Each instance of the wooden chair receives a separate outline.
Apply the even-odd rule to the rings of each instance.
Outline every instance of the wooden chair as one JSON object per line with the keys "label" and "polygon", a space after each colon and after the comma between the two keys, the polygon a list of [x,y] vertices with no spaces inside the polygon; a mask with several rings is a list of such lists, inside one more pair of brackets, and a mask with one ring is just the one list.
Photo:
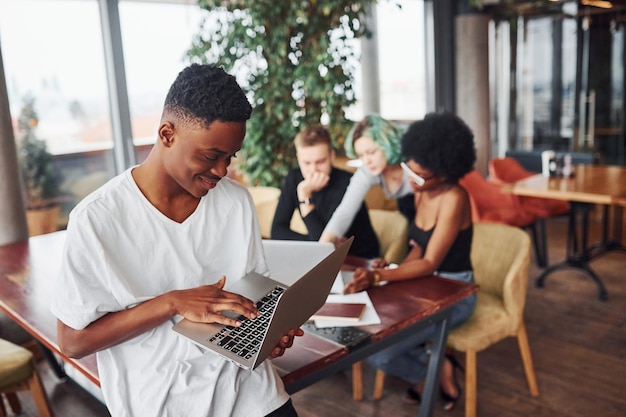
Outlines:
{"label": "wooden chair", "polygon": [[[21,405],[15,392],[29,390],[36,406],[41,417],[52,417],[53,414],[39,376],[32,353],[27,349],[0,338],[0,393],[6,397],[13,413],[18,414],[22,411]],[[0,400],[0,417],[6,417],[6,411],[1,397]]]}
{"label": "wooden chair", "polygon": [[538,396],[539,392],[531,356],[527,333],[523,319],[528,280],[531,244],[528,235],[518,228],[500,224],[488,223],[475,223],[474,228],[474,236],[471,256],[475,274],[475,279],[480,288],[474,313],[465,323],[450,331],[448,339],[448,346],[456,350],[465,352],[465,366],[466,378],[465,385],[466,417],[475,417],[477,410],[477,353],[512,335],[517,338],[528,385],[532,396]]}
{"label": "wooden chair", "polygon": [[[383,210],[377,209],[370,209],[369,212],[371,222],[379,241],[381,253],[387,261],[395,263],[401,263],[404,259],[408,250],[408,222],[405,216],[398,211]],[[362,363],[358,362],[352,365],[353,397],[356,400],[362,400],[363,396],[362,381]],[[380,391],[382,394],[382,387]]]}
{"label": "wooden chair", "polygon": [[[450,331],[447,344],[449,348],[465,352],[466,360],[465,370],[466,374],[465,388],[466,408],[466,417],[476,417],[477,403],[477,353],[509,336],[517,337],[528,385],[532,396],[538,396],[539,392],[523,316],[527,287],[530,257],[530,241],[528,235],[516,227],[494,223],[475,223],[471,255],[476,283],[480,285],[475,312],[465,323]],[[382,397],[385,373],[377,370],[373,398],[378,400]]]}

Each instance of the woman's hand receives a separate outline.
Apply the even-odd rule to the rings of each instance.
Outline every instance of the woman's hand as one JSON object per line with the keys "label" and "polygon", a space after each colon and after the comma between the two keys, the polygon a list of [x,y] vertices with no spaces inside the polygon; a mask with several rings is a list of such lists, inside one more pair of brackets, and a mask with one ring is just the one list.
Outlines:
{"label": "woman's hand", "polygon": [[372,261],[371,266],[374,269],[379,269],[386,268],[388,265],[389,267],[389,262],[387,261],[383,258],[377,258]]}
{"label": "woman's hand", "polygon": [[304,336],[304,331],[300,328],[296,329],[292,329],[285,335],[281,338],[277,346],[273,350],[270,355],[270,358],[276,358],[282,356],[285,352],[289,348],[293,345],[293,341],[296,336]]}
{"label": "woman's hand", "polygon": [[374,281],[374,271],[369,270],[362,268],[356,268],[353,276],[353,280],[347,284],[344,288],[344,293],[348,294],[353,293],[359,292],[371,287]]}

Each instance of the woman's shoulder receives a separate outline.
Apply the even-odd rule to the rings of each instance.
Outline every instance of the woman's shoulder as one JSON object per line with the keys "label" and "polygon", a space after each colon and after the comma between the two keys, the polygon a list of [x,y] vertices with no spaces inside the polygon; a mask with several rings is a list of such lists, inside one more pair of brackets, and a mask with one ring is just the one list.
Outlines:
{"label": "woman's shoulder", "polygon": [[364,166],[360,166],[355,172],[352,177],[352,181],[356,181],[370,185],[376,185],[382,182],[382,175],[374,175],[368,168]]}

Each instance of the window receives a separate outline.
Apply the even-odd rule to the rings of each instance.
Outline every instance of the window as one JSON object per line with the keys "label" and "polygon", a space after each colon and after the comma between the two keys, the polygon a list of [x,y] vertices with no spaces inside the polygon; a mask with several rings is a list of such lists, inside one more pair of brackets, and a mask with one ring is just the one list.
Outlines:
{"label": "window", "polygon": [[104,182],[114,174],[109,106],[98,3],[94,0],[80,1],[18,0],[0,0],[0,38],[11,113],[15,127],[25,96],[32,96],[39,121],[35,135],[47,143],[49,150],[54,156],[60,175],[60,185],[63,202],[63,208],[59,226],[63,227],[70,209],[88,193]]}
{"label": "window", "polygon": [[426,65],[425,58],[424,2],[415,0],[403,0],[391,2],[379,2],[377,7],[378,11],[378,31],[381,115],[391,120],[414,120],[422,118],[426,111],[426,100],[427,92],[425,78]]}
{"label": "window", "polygon": [[169,87],[179,73],[188,63],[185,54],[191,45],[193,36],[197,31],[203,11],[195,5],[121,1],[119,7],[127,86],[130,104],[131,124],[138,162],[143,161],[155,140],[163,103]]}

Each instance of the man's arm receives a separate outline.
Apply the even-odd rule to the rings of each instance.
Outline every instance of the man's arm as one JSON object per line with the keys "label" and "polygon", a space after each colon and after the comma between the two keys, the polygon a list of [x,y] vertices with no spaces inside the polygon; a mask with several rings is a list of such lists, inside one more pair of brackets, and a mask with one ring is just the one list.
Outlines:
{"label": "man's arm", "polygon": [[288,174],[283,184],[272,223],[271,234],[272,239],[291,240],[308,240],[308,236],[291,230],[291,219],[298,206],[297,187],[299,179],[296,171],[291,170]]}
{"label": "man's arm", "polygon": [[116,345],[131,339],[162,324],[178,314],[192,321],[222,324],[236,326],[240,325],[236,320],[222,315],[222,311],[232,311],[252,319],[257,316],[256,306],[252,301],[242,296],[222,290],[225,283],[225,276],[215,284],[184,290],[172,291],[125,310],[109,313],[91,323],[83,329],[77,330],[66,325],[61,321],[57,319],[57,328],[58,340],[61,351],[70,357],[79,358]]}

